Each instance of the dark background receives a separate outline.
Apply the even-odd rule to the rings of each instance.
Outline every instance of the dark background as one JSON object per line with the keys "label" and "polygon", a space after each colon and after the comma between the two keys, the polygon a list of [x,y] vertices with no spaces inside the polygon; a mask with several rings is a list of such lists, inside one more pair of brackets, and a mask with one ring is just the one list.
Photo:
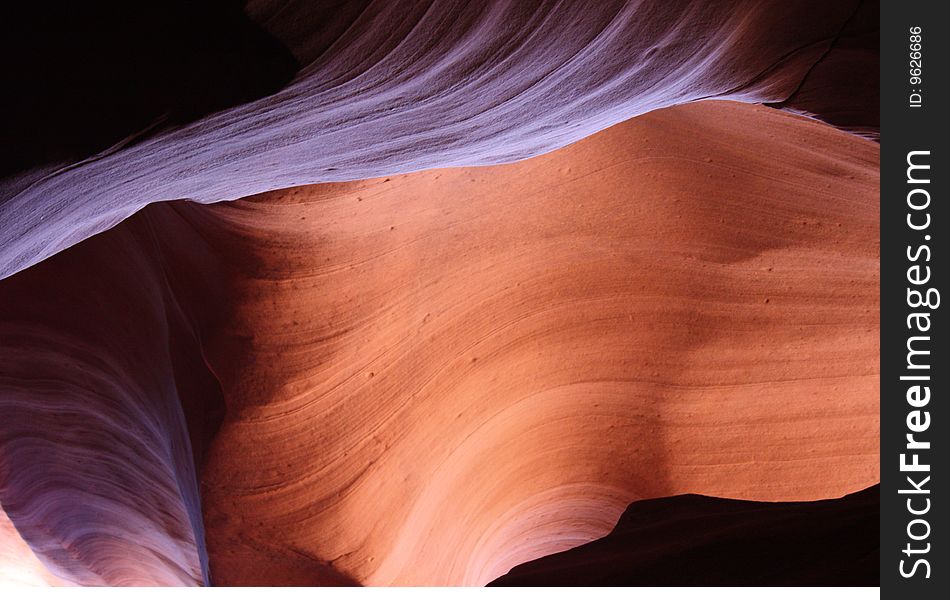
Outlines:
{"label": "dark background", "polygon": [[0,114],[3,148],[0,157],[0,178],[31,167],[80,160],[141,132],[189,122],[204,115],[273,93],[290,81],[300,66],[287,49],[245,17],[242,0],[163,0],[46,2],[33,0],[26,2],[5,2],[0,5],[0,58],[4,82]]}

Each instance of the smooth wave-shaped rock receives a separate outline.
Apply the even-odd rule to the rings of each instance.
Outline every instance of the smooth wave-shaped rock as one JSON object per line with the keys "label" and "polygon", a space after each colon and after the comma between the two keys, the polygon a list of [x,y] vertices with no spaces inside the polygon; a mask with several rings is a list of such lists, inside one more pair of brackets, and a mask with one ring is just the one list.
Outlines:
{"label": "smooth wave-shaped rock", "polygon": [[186,413],[200,401],[202,414],[212,413],[216,382],[204,369],[191,318],[170,286],[148,222],[136,219],[0,283],[0,450],[0,504],[21,535],[55,576],[83,585],[124,584],[178,585],[207,583],[204,536],[194,455],[202,446],[191,442],[188,435],[202,433],[198,417],[186,427]]}
{"label": "smooth wave-shaped rock", "polygon": [[[817,62],[826,59],[860,1],[703,0],[570,2],[497,0],[490,2],[378,0],[331,12],[321,3],[252,1],[249,11],[304,64],[294,81],[277,93],[153,135],[136,131],[108,150],[74,163],[36,166],[4,179],[0,192],[0,278],[8,276],[115,225],[150,203],[175,199],[214,202],[310,183],[353,180],[440,167],[505,163],[556,149],[624,120],[655,109],[711,97],[778,103],[788,100]],[[846,86],[834,86],[818,105],[809,94],[804,109],[813,113],[861,104],[865,100]],[[857,72],[877,72],[863,62]]]}
{"label": "smooth wave-shaped rock", "polygon": [[824,126],[763,108],[705,103],[651,113],[549,155],[503,167],[447,170],[277,192],[247,201],[180,208],[230,260],[228,296],[235,299],[225,327],[205,345],[209,363],[221,381],[228,414],[212,446],[203,487],[212,574],[217,583],[262,583],[259,566],[301,555],[367,584],[483,584],[521,563],[606,534],[630,500],[689,492],[763,500],[808,500],[842,495],[878,481],[877,145]]}
{"label": "smooth wave-shaped rock", "polygon": [[488,585],[507,586],[720,586],[754,585],[759,586],[878,586],[880,577],[879,485],[841,498],[811,502],[762,503],[691,495],[640,501],[628,507],[609,536],[583,546],[519,566]]}
{"label": "smooth wave-shaped rock", "polygon": [[649,113],[548,155],[504,166],[448,169],[278,191],[245,200],[209,205],[186,202],[153,204],[125,222],[0,283],[0,466],[0,503],[24,539],[52,573],[76,583],[485,584],[517,565],[603,537],[632,500],[693,493],[758,500],[811,500],[842,495],[878,482],[878,145],[815,121],[762,107],[730,102],[702,102]]}

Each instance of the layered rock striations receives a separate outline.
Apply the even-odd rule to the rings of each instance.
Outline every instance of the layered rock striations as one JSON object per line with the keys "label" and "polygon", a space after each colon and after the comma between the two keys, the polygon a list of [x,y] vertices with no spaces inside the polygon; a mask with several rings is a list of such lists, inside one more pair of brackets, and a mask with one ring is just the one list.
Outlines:
{"label": "layered rock striations", "polygon": [[[80,131],[94,137],[109,129],[109,144],[93,154],[26,165],[0,182],[0,277],[8,276],[115,225],[150,203],[179,199],[210,203],[306,184],[355,180],[441,167],[505,163],[551,151],[627,119],[656,109],[708,98],[780,103],[866,133],[877,123],[862,88],[833,83],[844,74],[867,81],[877,79],[877,57],[853,23],[862,1],[705,0],[576,2],[495,0],[491,2],[384,0],[338,4],[292,0],[254,0],[246,11],[294,56],[291,60],[240,22],[230,28],[212,27],[206,10],[194,18],[207,32],[186,28],[176,36],[194,46],[195,57],[146,47],[133,35],[130,42],[145,57],[131,66],[122,61],[103,74],[94,65],[122,52],[122,37],[91,58],[91,80],[131,82],[116,93],[132,88],[150,92],[129,99],[148,105],[141,111],[128,110],[127,129],[116,128],[108,113],[67,76],[68,88],[39,95],[37,101],[69,112],[84,101],[100,124]],[[65,57],[53,56],[36,63],[37,72],[47,73]],[[183,18],[164,10],[154,17],[171,27]],[[296,77],[280,90],[246,102],[270,90],[296,68]],[[170,86],[196,98],[173,97],[161,104]],[[41,147],[37,157],[58,157],[61,149]],[[91,35],[111,35],[131,18],[127,15],[112,28]],[[71,152],[93,146],[68,137]],[[165,106],[168,112],[152,124],[145,119]],[[14,129],[29,137],[30,128],[16,119]],[[210,110],[218,111],[190,122],[183,118]],[[153,63],[167,54],[173,66]],[[859,39],[856,52],[842,39]],[[27,86],[47,79],[27,75]],[[73,103],[47,100],[73,95]],[[222,110],[221,104],[246,101]]]}
{"label": "layered rock striations", "polygon": [[486,584],[520,564],[604,537],[633,501],[692,493],[759,501],[805,501],[842,496],[878,482],[878,145],[822,123],[773,109],[734,102],[702,102],[647,113],[557,151],[513,164],[443,169],[281,190],[227,203],[156,202],[113,228],[0,282],[0,502],[17,531],[52,575],[79,584]]}

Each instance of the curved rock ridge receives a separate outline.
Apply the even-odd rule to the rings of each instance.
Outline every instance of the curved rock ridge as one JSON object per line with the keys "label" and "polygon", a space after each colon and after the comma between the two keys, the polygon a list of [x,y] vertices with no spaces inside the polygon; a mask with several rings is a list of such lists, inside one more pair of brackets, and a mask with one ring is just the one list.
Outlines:
{"label": "curved rock ridge", "polygon": [[609,535],[586,545],[521,565],[488,585],[507,586],[730,586],[743,585],[774,586],[880,586],[880,502],[879,485],[838,499],[807,502],[764,503],[687,495],[631,503]]}
{"label": "curved rock ridge", "polygon": [[208,583],[204,538],[194,454],[203,448],[189,439],[189,430],[201,434],[201,419],[186,420],[198,402],[213,416],[215,383],[203,364],[191,321],[196,313],[183,313],[182,299],[172,292],[151,227],[138,218],[0,283],[0,474],[0,502],[8,518],[53,575],[80,585],[194,585]]}
{"label": "curved rock ridge", "polygon": [[878,482],[878,145],[815,121],[768,108],[733,102],[702,102],[651,112],[544,156],[507,165],[449,169],[283,190],[229,203],[155,203],[121,224],[0,283],[0,503],[19,533],[53,574],[78,584],[486,584],[520,564],[603,537],[634,500],[690,493],[764,501],[812,500],[840,496]]}
{"label": "curved rock ridge", "polygon": [[[6,277],[118,223],[150,203],[175,199],[215,202],[304,184],[362,179],[439,167],[506,163],[556,149],[629,118],[659,108],[712,97],[758,102],[782,102],[797,90],[809,70],[827,54],[861,1],[704,0],[571,2],[552,0],[494,0],[490,2],[379,0],[340,7],[297,0],[281,2],[253,1],[248,9],[296,54],[303,67],[294,81],[273,95],[158,133],[128,131],[128,138],[106,151],[73,164],[41,165],[4,180],[0,191],[0,278]],[[820,105],[835,110],[863,102],[845,86],[836,86]],[[819,108],[810,100],[805,111]]]}

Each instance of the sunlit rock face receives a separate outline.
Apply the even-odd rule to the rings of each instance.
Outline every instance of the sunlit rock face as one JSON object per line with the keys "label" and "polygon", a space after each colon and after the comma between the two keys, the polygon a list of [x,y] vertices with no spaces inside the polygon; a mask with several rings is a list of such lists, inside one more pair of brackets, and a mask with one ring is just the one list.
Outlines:
{"label": "sunlit rock face", "polygon": [[267,559],[283,564],[296,552],[365,584],[484,584],[516,564],[602,536],[632,499],[691,492],[759,500],[835,498],[878,480],[877,145],[815,123],[762,108],[718,103],[668,109],[633,120],[550,155],[508,166],[443,170],[344,184],[294,189],[212,207],[186,206],[201,236],[228,250],[231,309],[226,325],[205,344],[207,360],[221,381],[228,413],[213,445],[202,487],[212,571],[221,582],[245,583]]}
{"label": "sunlit rock face", "polygon": [[0,198],[0,580],[13,584],[146,585],[483,585],[519,565],[606,536],[632,501],[694,493],[756,501],[805,501],[840,497],[878,482],[879,154],[873,117],[858,93],[833,83],[835,72],[877,71],[868,7],[856,2],[723,1],[719,2],[357,2],[334,5],[249,1],[245,15],[282,46],[242,44],[259,65],[296,63],[296,75],[281,90],[183,122],[165,122],[77,163],[36,164],[2,180]]}
{"label": "sunlit rock face", "polygon": [[[4,282],[3,338],[17,340],[16,370],[5,375],[4,412],[15,416],[3,437],[9,473],[3,504],[33,547],[60,569],[94,573],[108,583],[135,583],[144,571],[158,583],[203,582],[201,524],[206,528],[211,578],[217,583],[483,584],[523,562],[603,536],[631,500],[690,492],[762,500],[806,500],[842,495],[878,481],[877,392],[878,312],[877,145],[800,117],[738,103],[705,103],[650,113],[547,156],[499,167],[451,169],[281,191],[229,204],[156,204],[119,226]],[[79,562],[46,549],[77,526],[88,549]],[[41,532],[58,502],[92,513]],[[150,536],[155,547],[143,558],[119,549]],[[197,507],[192,456],[201,466],[203,518]],[[50,458],[49,467],[35,467],[32,450]],[[154,554],[176,567],[163,569],[145,559]],[[96,500],[75,501],[85,487]]]}
{"label": "sunlit rock face", "polygon": [[[513,161],[556,149],[619,122],[657,108],[713,97],[780,103],[794,93],[811,69],[831,56],[836,41],[860,2],[745,0],[606,1],[597,3],[497,0],[490,2],[383,0],[341,8],[299,0],[295,2],[252,2],[249,10],[296,55],[301,67],[293,81],[280,91],[181,126],[131,129],[111,147],[86,159],[44,166],[5,178],[0,193],[0,276],[10,275],[123,220],[149,203],[175,199],[214,202],[302,184],[360,179],[436,167],[480,165]],[[865,105],[865,96],[840,85],[816,107],[809,101],[808,112]],[[876,54],[849,63],[848,71],[877,76]]]}

